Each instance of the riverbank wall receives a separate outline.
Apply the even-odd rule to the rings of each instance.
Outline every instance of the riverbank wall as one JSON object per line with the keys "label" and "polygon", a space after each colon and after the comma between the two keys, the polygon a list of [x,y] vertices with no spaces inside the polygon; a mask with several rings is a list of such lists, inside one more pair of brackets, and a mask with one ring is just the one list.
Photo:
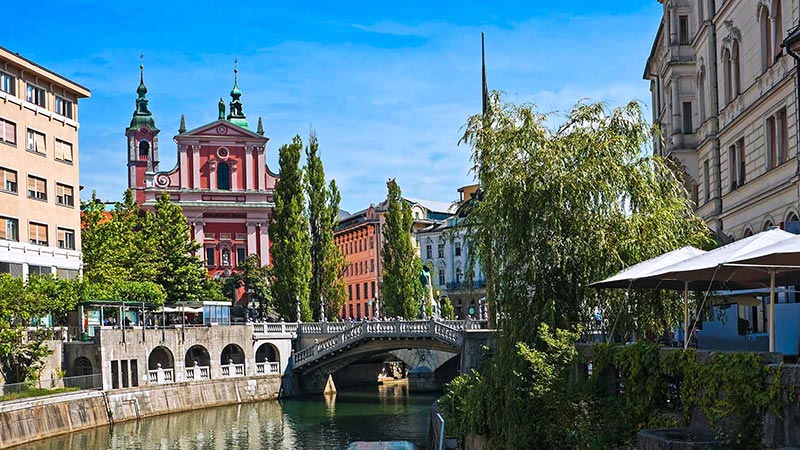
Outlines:
{"label": "riverbank wall", "polygon": [[281,375],[275,375],[219,379],[196,382],[149,386],[108,391],[83,391],[0,403],[0,449],[79,430],[164,414],[217,406],[277,399],[281,384]]}

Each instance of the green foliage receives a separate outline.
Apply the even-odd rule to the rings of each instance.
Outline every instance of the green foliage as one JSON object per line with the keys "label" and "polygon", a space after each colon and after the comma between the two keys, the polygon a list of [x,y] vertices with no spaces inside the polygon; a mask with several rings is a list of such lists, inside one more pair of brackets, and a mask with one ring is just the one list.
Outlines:
{"label": "green foliage", "polygon": [[422,263],[412,245],[411,232],[413,221],[410,206],[403,200],[400,188],[395,180],[391,179],[387,183],[387,193],[388,210],[386,217],[383,249],[382,298],[385,316],[401,316],[405,318],[415,318],[419,316],[421,304],[424,293],[419,277],[422,272]]}
{"label": "green foliage", "polygon": [[77,387],[69,387],[65,388],[47,389],[33,388],[29,388],[19,392],[15,392],[0,396],[0,402],[47,395],[51,395],[61,393],[72,392],[80,389]]}
{"label": "green foliage", "polygon": [[247,257],[245,261],[237,267],[238,270],[226,281],[229,296],[233,290],[240,286],[244,286],[250,300],[256,307],[259,318],[264,318],[272,300],[270,286],[271,270],[269,266],[261,266],[260,261],[260,257],[256,254],[252,254]]}
{"label": "green foliage", "polygon": [[84,279],[87,283],[83,290],[83,298],[87,300],[122,300],[127,298],[150,303],[161,303],[165,301],[161,291],[166,292],[166,299],[172,302],[189,302],[224,299],[218,287],[207,279],[207,272],[199,258],[193,254],[201,247],[191,238],[189,225],[179,206],[171,201],[168,193],[163,193],[157,200],[153,211],[143,211],[134,201],[133,193],[129,190],[124,195],[123,201],[116,204],[109,218],[104,212],[104,206],[93,193],[92,201],[82,203],[82,249],[84,256]]}
{"label": "green foliage", "polygon": [[326,188],[323,164],[319,154],[319,146],[316,136],[312,133],[309,144],[306,148],[305,188],[308,199],[308,213],[311,243],[310,248],[311,270],[309,303],[315,320],[320,320],[320,302],[325,302],[326,317],[330,318],[337,317],[346,300],[346,286],[341,275],[344,269],[344,256],[334,240],[334,229],[338,222],[339,205],[341,198],[334,180]]}
{"label": "green foliage", "polygon": [[711,237],[701,220],[694,216],[683,185],[668,160],[642,153],[651,139],[651,131],[637,102],[609,111],[601,104],[577,104],[556,129],[548,126],[556,117],[538,113],[532,105],[500,105],[500,95],[494,93],[486,114],[470,117],[462,142],[472,145],[474,169],[481,186],[480,200],[471,204],[464,224],[468,234],[469,255],[476,255],[485,271],[495,274],[489,282],[502,313],[504,334],[513,340],[531,342],[540,322],[568,330],[589,321],[595,306],[606,312],[606,318],[616,323],[623,332],[663,331],[681,319],[681,299],[673,293],[634,292],[625,300],[622,292],[596,290],[588,285],[632,264],[686,245],[709,246]]}
{"label": "green foliage", "polygon": [[300,302],[302,320],[307,321],[312,320],[312,313],[309,301],[309,282],[311,278],[311,269],[309,223],[304,211],[303,175],[299,163],[303,145],[300,137],[296,135],[291,144],[282,146],[279,150],[280,177],[275,186],[275,210],[274,222],[270,229],[272,240],[273,272],[272,294],[276,311],[285,320],[296,320],[296,301]]}
{"label": "green foliage", "polygon": [[441,315],[444,319],[449,320],[455,320],[455,313],[454,308],[449,298],[445,298],[442,302],[441,311]]}

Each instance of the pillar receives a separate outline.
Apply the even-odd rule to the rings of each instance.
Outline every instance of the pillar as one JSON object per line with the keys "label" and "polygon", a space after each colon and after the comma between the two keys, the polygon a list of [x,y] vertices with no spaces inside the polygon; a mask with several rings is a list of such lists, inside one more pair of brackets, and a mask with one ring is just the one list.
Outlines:
{"label": "pillar", "polygon": [[200,257],[201,261],[205,264],[205,251],[203,247],[204,239],[204,222],[198,221],[193,223],[194,227],[194,240],[201,244],[200,253]]}
{"label": "pillar", "polygon": [[193,162],[192,166],[193,170],[192,177],[192,189],[200,189],[200,183],[199,179],[200,169],[199,155],[200,151],[199,146],[192,145],[192,158]]}
{"label": "pillar", "polygon": [[244,165],[243,169],[244,173],[245,189],[248,190],[253,190],[253,167],[253,159],[252,155],[253,147],[251,146],[245,146],[245,157],[243,161]]}
{"label": "pillar", "polygon": [[258,148],[257,153],[257,165],[255,173],[256,179],[256,184],[255,182],[256,189],[262,190],[266,188],[265,182],[266,184],[265,175],[266,168],[265,155],[264,148]]}
{"label": "pillar", "polygon": [[188,146],[186,145],[179,145],[179,154],[180,176],[180,187],[185,188],[189,186],[188,173],[188,154],[187,156]]}
{"label": "pillar", "polygon": [[209,170],[208,168],[209,186],[211,190],[217,190],[217,185],[216,168],[217,164],[215,160],[211,160],[208,164]]}
{"label": "pillar", "polygon": [[269,251],[269,222],[267,221],[260,224],[259,228],[260,236],[259,242],[260,248],[260,260],[262,266],[270,264]]}
{"label": "pillar", "polygon": [[245,225],[247,225],[247,255],[253,254],[257,252],[256,247],[256,222],[249,222]]}

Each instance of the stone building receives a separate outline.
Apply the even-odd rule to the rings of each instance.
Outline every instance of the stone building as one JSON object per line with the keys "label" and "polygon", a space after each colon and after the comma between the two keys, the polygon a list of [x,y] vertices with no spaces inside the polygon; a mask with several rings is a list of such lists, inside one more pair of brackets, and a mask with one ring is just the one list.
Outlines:
{"label": "stone building", "polygon": [[663,4],[664,12],[644,72],[644,78],[651,82],[653,121],[661,130],[654,142],[654,152],[671,159],[682,169],[687,189],[696,206],[696,212],[721,239],[739,239],[774,226],[793,228],[798,220],[798,158],[796,82],[797,65],[781,45],[788,32],[798,24],[798,0],[658,0]]}
{"label": "stone building", "polygon": [[203,246],[200,255],[212,277],[227,277],[249,254],[259,255],[262,265],[270,265],[269,223],[274,209],[274,189],[278,176],[270,171],[266,164],[266,146],[269,139],[265,135],[260,117],[256,131],[251,130],[243,108],[236,69],[228,114],[223,100],[219,99],[217,120],[188,130],[183,115],[178,132],[172,139],[176,143],[178,156],[176,167],[162,172],[159,166],[159,131],[149,107],[142,66],[140,82],[137,91],[136,108],[129,126],[125,131],[128,143],[128,186],[134,191],[137,202],[147,208],[151,208],[160,194],[165,191],[182,209],[189,222],[195,240]]}
{"label": "stone building", "polygon": [[15,53],[0,47],[0,273],[9,273],[26,278],[30,274],[54,274],[67,278],[75,278],[81,270],[79,192],[79,129],[78,100],[91,96],[88,89]]}
{"label": "stone building", "polygon": [[[478,261],[474,261],[471,268],[469,264],[469,247],[465,230],[458,227],[464,218],[451,209],[452,214],[444,219],[435,221],[426,227],[415,232],[415,236],[423,264],[430,271],[432,283],[440,298],[449,298],[455,310],[456,318],[463,319],[469,314],[474,318],[480,317],[480,299],[485,297],[485,277]],[[459,204],[470,199],[477,192],[478,184],[459,188],[460,197]]]}
{"label": "stone building", "polygon": [[[373,318],[375,313],[375,302],[380,300],[382,264],[383,228],[388,207],[387,201],[372,205],[367,208],[341,217],[334,234],[335,241],[345,256],[346,262],[344,277],[348,293],[346,304],[340,314],[341,318],[351,318],[359,320],[363,318]],[[437,220],[441,220],[449,216],[450,204],[427,200],[404,198],[405,202],[410,206],[414,223],[413,227],[415,231],[428,227]]]}

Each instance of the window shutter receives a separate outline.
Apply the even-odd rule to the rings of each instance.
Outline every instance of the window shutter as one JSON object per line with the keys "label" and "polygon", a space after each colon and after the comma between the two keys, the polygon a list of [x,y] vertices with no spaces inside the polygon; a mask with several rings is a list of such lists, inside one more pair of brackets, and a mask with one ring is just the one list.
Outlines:
{"label": "window shutter", "polygon": [[45,136],[42,134],[38,133],[34,133],[35,151],[41,153],[46,153]]}

